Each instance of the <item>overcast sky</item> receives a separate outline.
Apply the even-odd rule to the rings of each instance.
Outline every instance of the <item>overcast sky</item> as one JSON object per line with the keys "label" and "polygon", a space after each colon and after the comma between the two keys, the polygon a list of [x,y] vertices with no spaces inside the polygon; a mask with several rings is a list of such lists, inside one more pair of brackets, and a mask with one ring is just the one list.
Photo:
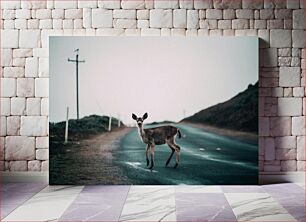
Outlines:
{"label": "overcast sky", "polygon": [[215,104],[226,101],[247,88],[248,84],[254,84],[258,79],[258,41],[257,37],[151,37],[50,37],[50,122],[57,122],[65,120],[67,106],[70,106],[70,118],[76,118],[76,83],[75,64],[67,61],[68,57],[74,59],[76,47],[80,49],[80,60],[85,59],[87,62],[79,64],[80,117],[94,114],[119,116],[125,124],[133,123],[131,114],[141,115],[147,111],[149,115],[148,122],[168,120],[177,121]]}

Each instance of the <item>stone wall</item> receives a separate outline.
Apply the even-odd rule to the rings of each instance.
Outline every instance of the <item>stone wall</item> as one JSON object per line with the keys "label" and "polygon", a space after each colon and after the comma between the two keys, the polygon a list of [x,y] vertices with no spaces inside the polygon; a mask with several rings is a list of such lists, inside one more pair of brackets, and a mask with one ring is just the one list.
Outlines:
{"label": "stone wall", "polygon": [[298,0],[154,0],[135,0],[51,1],[1,1],[1,135],[0,166],[1,170],[20,171],[48,171],[48,36],[56,35],[91,36],[116,36],[120,35],[131,36],[260,36],[260,140],[259,159],[260,171],[300,171],[305,170],[305,154],[304,150],[305,138],[305,84],[304,15],[304,0]]}

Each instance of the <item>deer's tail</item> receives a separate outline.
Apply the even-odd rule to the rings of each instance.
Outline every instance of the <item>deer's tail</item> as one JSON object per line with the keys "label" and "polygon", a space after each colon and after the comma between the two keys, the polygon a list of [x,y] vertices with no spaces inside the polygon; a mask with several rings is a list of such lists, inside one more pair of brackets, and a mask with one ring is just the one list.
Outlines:
{"label": "deer's tail", "polygon": [[178,129],[177,128],[178,136],[180,139],[182,137],[181,134],[180,130]]}

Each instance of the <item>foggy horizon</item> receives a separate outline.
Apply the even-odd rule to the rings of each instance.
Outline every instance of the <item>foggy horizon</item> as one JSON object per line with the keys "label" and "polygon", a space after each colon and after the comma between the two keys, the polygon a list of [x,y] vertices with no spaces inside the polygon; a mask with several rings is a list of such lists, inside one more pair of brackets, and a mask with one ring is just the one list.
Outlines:
{"label": "foggy horizon", "polygon": [[69,119],[76,119],[76,98],[75,63],[67,62],[68,58],[75,59],[74,49],[79,48],[79,59],[86,62],[79,64],[79,84],[80,118],[91,115],[119,117],[122,122],[127,125],[135,124],[131,116],[132,112],[141,117],[146,111],[149,115],[145,123],[168,121],[177,122],[202,110],[228,100],[247,89],[249,84],[254,85],[258,80],[258,37],[177,37],[165,38],[143,37],[50,37],[50,122],[60,122],[66,120],[66,107],[69,106],[70,112]]}

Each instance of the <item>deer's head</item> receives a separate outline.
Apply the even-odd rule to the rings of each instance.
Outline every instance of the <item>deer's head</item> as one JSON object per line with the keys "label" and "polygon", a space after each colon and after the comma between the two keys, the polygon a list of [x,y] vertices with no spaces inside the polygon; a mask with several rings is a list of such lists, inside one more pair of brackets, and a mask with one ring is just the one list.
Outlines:
{"label": "deer's head", "polygon": [[143,122],[146,118],[147,120],[148,114],[146,113],[141,117],[137,117],[133,112],[132,117],[135,121],[136,121],[138,126],[141,127],[143,124]]}

